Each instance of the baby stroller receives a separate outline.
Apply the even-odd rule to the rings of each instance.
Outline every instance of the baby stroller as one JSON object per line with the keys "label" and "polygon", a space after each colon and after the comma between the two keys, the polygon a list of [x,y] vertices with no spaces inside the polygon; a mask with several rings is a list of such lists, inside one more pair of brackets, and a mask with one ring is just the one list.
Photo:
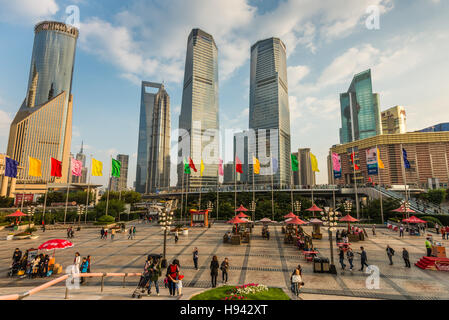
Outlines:
{"label": "baby stroller", "polygon": [[13,262],[13,263],[9,271],[8,272],[8,277],[12,277],[16,275],[17,275],[18,271],[20,270],[20,266],[21,266],[20,262]]}
{"label": "baby stroller", "polygon": [[[149,270],[145,270],[145,271],[141,276],[139,280],[139,282],[132,294],[132,298],[136,297],[140,299],[145,291],[151,276],[150,272],[147,271]],[[148,260],[156,261],[160,261],[161,255],[155,254],[151,254],[148,256]]]}

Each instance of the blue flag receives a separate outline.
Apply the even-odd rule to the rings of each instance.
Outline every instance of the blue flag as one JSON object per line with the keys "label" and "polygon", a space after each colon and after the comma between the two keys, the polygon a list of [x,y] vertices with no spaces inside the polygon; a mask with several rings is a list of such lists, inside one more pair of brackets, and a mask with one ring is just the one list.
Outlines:
{"label": "blue flag", "polygon": [[14,160],[7,157],[5,157],[6,161],[5,172],[5,176],[13,178],[17,178],[17,170],[18,162]]}
{"label": "blue flag", "polygon": [[277,172],[278,168],[278,162],[276,158],[272,158],[273,174],[275,174]]}
{"label": "blue flag", "polygon": [[409,162],[407,158],[407,153],[405,149],[403,148],[402,150],[403,154],[404,166],[406,169],[410,169],[411,167]]}

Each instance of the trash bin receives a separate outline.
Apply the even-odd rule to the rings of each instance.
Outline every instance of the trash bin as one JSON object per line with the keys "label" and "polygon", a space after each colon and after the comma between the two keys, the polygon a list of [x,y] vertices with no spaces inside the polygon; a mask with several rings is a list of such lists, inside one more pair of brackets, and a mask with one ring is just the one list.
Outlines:
{"label": "trash bin", "polygon": [[322,272],[327,273],[328,273],[330,269],[330,265],[329,260],[328,258],[323,258],[321,259],[322,265]]}
{"label": "trash bin", "polygon": [[313,264],[313,269],[314,273],[322,273],[323,271],[322,263],[321,258],[316,257],[315,259],[314,257]]}

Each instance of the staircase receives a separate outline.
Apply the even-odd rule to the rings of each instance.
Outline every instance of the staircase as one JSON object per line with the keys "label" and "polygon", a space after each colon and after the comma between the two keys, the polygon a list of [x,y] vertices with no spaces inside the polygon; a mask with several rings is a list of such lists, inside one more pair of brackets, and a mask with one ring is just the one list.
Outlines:
{"label": "staircase", "polygon": [[436,264],[441,264],[445,265],[449,264],[449,259],[447,258],[441,258],[424,256],[414,265],[422,269],[434,270],[438,270]]}

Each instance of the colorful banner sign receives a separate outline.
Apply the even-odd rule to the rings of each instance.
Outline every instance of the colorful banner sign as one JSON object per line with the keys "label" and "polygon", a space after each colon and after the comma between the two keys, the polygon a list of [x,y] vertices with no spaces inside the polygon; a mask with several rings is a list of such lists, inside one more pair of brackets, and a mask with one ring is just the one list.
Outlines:
{"label": "colorful banner sign", "polygon": [[366,149],[366,158],[368,173],[368,175],[377,175],[378,173],[377,150],[376,148]]}
{"label": "colorful banner sign", "polygon": [[341,157],[336,153],[332,153],[332,162],[334,178],[336,179],[341,178],[342,174],[341,167]]}

